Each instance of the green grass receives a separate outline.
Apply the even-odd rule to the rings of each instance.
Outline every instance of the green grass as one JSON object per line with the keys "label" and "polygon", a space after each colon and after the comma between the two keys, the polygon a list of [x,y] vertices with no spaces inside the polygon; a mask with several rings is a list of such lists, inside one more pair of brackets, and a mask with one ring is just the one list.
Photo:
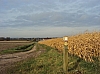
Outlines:
{"label": "green grass", "polygon": [[50,51],[51,49],[55,49],[53,48],[43,44],[40,44],[36,43],[36,48],[38,52],[40,49],[46,49],[46,52]]}
{"label": "green grass", "polygon": [[95,57],[94,62],[86,62],[83,60],[81,61],[79,65],[80,65],[80,69],[83,69],[85,74],[100,74],[100,62],[97,57],[96,59]]}
{"label": "green grass", "polygon": [[32,43],[32,44],[21,46],[15,48],[4,50],[1,51],[0,54],[8,54],[20,52],[23,52],[31,50],[35,43]]}
{"label": "green grass", "polygon": [[[47,51],[46,51],[42,54],[36,58],[30,58],[23,61],[17,63],[16,66],[8,70],[8,74],[63,74],[63,64],[62,57],[62,53],[61,53],[54,49],[45,45],[38,44],[36,45],[38,50],[37,49],[37,53],[38,51],[43,49],[47,49]],[[78,57],[76,56],[72,56],[74,55],[69,54],[69,58],[68,59],[69,61],[70,66],[69,64],[69,68],[68,71],[69,69],[69,74],[99,74],[100,72],[100,66],[98,65],[99,63],[98,59],[95,59],[94,63],[86,62]],[[74,63],[70,64],[72,62]]]}

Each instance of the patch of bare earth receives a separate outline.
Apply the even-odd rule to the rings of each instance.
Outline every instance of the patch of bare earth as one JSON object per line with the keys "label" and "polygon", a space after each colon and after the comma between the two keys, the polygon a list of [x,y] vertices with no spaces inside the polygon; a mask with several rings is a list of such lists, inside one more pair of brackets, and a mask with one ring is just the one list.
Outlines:
{"label": "patch of bare earth", "polygon": [[32,43],[28,41],[0,41],[0,51],[5,50],[9,50],[9,49],[17,47],[27,45]]}
{"label": "patch of bare earth", "polygon": [[25,52],[21,52],[12,54],[0,55],[0,74],[7,74],[7,69],[15,65],[15,63],[19,61],[24,60],[31,57],[36,57],[45,51],[44,49],[37,51],[36,52],[36,47],[35,45],[32,49],[32,50]]}

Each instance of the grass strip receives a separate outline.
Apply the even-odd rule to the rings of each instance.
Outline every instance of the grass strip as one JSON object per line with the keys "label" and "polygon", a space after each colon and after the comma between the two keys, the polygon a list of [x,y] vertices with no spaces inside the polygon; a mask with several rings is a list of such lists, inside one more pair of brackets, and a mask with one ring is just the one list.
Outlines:
{"label": "grass strip", "polygon": [[35,43],[32,43],[32,44],[21,46],[15,48],[4,50],[1,51],[0,54],[10,54],[19,52],[23,52],[31,50]]}

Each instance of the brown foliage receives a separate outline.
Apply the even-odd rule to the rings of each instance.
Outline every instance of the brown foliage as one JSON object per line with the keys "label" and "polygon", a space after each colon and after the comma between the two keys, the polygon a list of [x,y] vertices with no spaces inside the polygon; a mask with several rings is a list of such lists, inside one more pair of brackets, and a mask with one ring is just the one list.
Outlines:
{"label": "brown foliage", "polygon": [[[99,57],[100,55],[100,32],[93,32],[91,33],[86,33],[73,36],[68,37],[68,47],[69,53],[76,55],[77,55],[81,58],[85,59],[87,61],[91,61],[92,63],[93,59],[91,58],[95,57]],[[51,39],[38,42],[41,44],[45,44],[49,46],[53,47],[59,50],[60,51],[62,51],[64,47],[64,42],[62,38],[57,38],[55,39]]]}

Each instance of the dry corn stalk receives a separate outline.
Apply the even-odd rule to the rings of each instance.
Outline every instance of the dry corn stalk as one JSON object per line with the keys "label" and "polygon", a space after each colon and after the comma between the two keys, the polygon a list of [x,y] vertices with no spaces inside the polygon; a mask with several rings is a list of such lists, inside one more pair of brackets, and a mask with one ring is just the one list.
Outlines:
{"label": "dry corn stalk", "polygon": [[[93,32],[91,33],[86,33],[73,36],[71,36],[67,39],[70,39],[68,41],[68,45],[69,53],[76,55],[77,55],[81,58],[86,59],[84,60],[92,62],[93,61],[92,57],[99,57],[100,55],[100,32]],[[60,51],[62,51],[64,47],[62,46],[64,46],[64,42],[62,38],[55,38],[57,39],[52,39],[41,41],[38,43],[43,44],[50,46],[59,50]]]}

